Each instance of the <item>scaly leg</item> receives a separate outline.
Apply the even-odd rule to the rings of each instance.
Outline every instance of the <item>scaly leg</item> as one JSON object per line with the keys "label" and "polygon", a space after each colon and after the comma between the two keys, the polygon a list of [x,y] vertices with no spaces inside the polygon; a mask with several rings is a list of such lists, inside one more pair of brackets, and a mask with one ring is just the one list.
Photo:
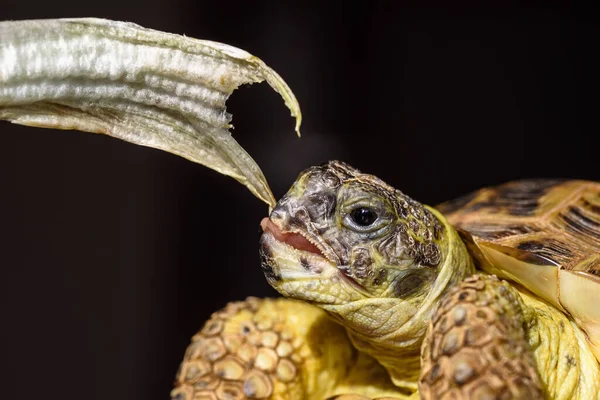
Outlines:
{"label": "scaly leg", "polygon": [[230,303],[224,309],[213,314],[211,318],[192,339],[179,370],[171,397],[176,400],[225,399],[323,399],[340,394],[357,393],[371,397],[393,396],[398,399],[407,398],[393,386],[386,371],[370,357],[356,351],[351,344],[343,327],[333,321],[319,308],[300,302],[287,299],[264,299],[250,298],[243,302]]}
{"label": "scaly leg", "polygon": [[508,283],[488,275],[476,275],[468,278],[449,292],[441,302],[434,315],[422,348],[422,365],[419,389],[422,399],[544,399],[544,391],[536,367],[534,354],[528,342],[524,326],[523,308],[521,298]]}

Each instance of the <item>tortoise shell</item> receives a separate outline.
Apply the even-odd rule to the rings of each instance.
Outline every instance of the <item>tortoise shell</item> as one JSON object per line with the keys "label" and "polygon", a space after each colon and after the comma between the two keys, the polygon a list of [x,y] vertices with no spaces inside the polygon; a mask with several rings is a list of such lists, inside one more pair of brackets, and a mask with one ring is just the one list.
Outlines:
{"label": "tortoise shell", "polygon": [[457,199],[436,206],[459,232],[479,268],[503,278],[513,281],[546,300],[569,315],[586,333],[596,358],[600,361],[600,183],[580,180],[522,180],[479,190]]}

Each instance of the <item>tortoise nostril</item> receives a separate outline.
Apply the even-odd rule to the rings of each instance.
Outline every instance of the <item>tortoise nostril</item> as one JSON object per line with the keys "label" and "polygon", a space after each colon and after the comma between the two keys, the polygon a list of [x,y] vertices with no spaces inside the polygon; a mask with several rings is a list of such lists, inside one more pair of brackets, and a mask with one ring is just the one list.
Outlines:
{"label": "tortoise nostril", "polygon": [[270,219],[283,219],[284,215],[284,211],[281,208],[277,207],[275,208],[274,208],[270,215]]}
{"label": "tortoise nostril", "polygon": [[284,220],[286,215],[289,214],[290,203],[291,201],[290,197],[286,194],[278,201],[276,205],[271,212],[269,216],[270,219],[273,220],[279,219],[280,220]]}

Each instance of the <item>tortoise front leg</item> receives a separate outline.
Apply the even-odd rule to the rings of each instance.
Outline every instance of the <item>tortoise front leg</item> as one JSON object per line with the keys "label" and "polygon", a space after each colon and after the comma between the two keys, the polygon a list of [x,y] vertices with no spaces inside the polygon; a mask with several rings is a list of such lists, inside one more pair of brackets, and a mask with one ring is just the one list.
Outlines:
{"label": "tortoise front leg", "polygon": [[[345,393],[358,393],[372,397],[396,396],[398,389],[393,386],[386,371],[371,357],[357,352],[351,343],[344,328],[330,319],[323,310],[305,303],[288,299],[267,299],[249,298],[245,301],[229,303],[224,309],[213,314],[211,318],[192,339],[176,377],[175,387],[171,394],[172,400],[230,399],[312,399],[319,400]],[[406,398],[400,394],[397,399]]]}
{"label": "tortoise front leg", "polygon": [[422,365],[419,387],[422,399],[537,399],[544,398],[544,392],[537,370],[533,352],[528,342],[524,326],[523,308],[519,295],[507,283],[489,275],[476,275],[468,278],[450,291],[441,302],[432,319],[422,349]]}
{"label": "tortoise front leg", "polygon": [[318,317],[311,308],[298,303],[282,300],[249,298],[245,301],[231,302],[223,309],[214,313],[198,333],[194,335],[178,371],[174,389],[171,394],[172,400],[271,398],[302,398],[310,392],[311,388],[305,388],[302,373],[302,365],[310,350],[302,346],[302,340],[297,337],[303,334],[303,326],[292,327],[287,324],[286,313],[293,313],[302,321],[309,324]]}

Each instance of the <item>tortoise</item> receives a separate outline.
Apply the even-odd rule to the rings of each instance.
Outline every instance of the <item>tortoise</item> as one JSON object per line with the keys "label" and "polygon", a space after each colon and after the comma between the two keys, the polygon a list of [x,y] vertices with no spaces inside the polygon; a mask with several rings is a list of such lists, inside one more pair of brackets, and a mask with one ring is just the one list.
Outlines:
{"label": "tortoise", "polygon": [[441,398],[507,399],[526,398],[586,399],[600,397],[600,308],[600,273],[598,251],[600,247],[600,183],[584,181],[535,180],[517,181],[479,191],[435,207],[424,206],[377,178],[335,160],[303,171],[286,195],[276,203],[258,166],[228,133],[231,116],[225,112],[225,100],[239,85],[266,80],[283,98],[300,126],[301,115],[297,100],[283,79],[256,57],[231,46],[149,30],[133,24],[97,19],[59,20],[0,22],[0,118],[21,124],[100,133],[174,153],[237,179],[272,207],[269,217],[263,220],[259,250],[264,276],[284,298],[247,300],[231,303],[211,317],[192,339],[180,366],[172,396],[176,400],[260,398],[282,399]]}
{"label": "tortoise", "polygon": [[285,298],[271,299],[249,298],[245,301],[231,303],[211,317],[191,341],[177,376],[172,396],[176,400],[206,398],[340,399],[394,398],[455,399],[519,399],[524,398],[583,399],[600,398],[600,307],[600,273],[598,251],[600,244],[600,183],[570,180],[520,180],[482,189],[433,208],[419,203],[374,176],[363,173],[342,162],[334,161],[304,170],[261,225],[260,254],[264,277]]}

